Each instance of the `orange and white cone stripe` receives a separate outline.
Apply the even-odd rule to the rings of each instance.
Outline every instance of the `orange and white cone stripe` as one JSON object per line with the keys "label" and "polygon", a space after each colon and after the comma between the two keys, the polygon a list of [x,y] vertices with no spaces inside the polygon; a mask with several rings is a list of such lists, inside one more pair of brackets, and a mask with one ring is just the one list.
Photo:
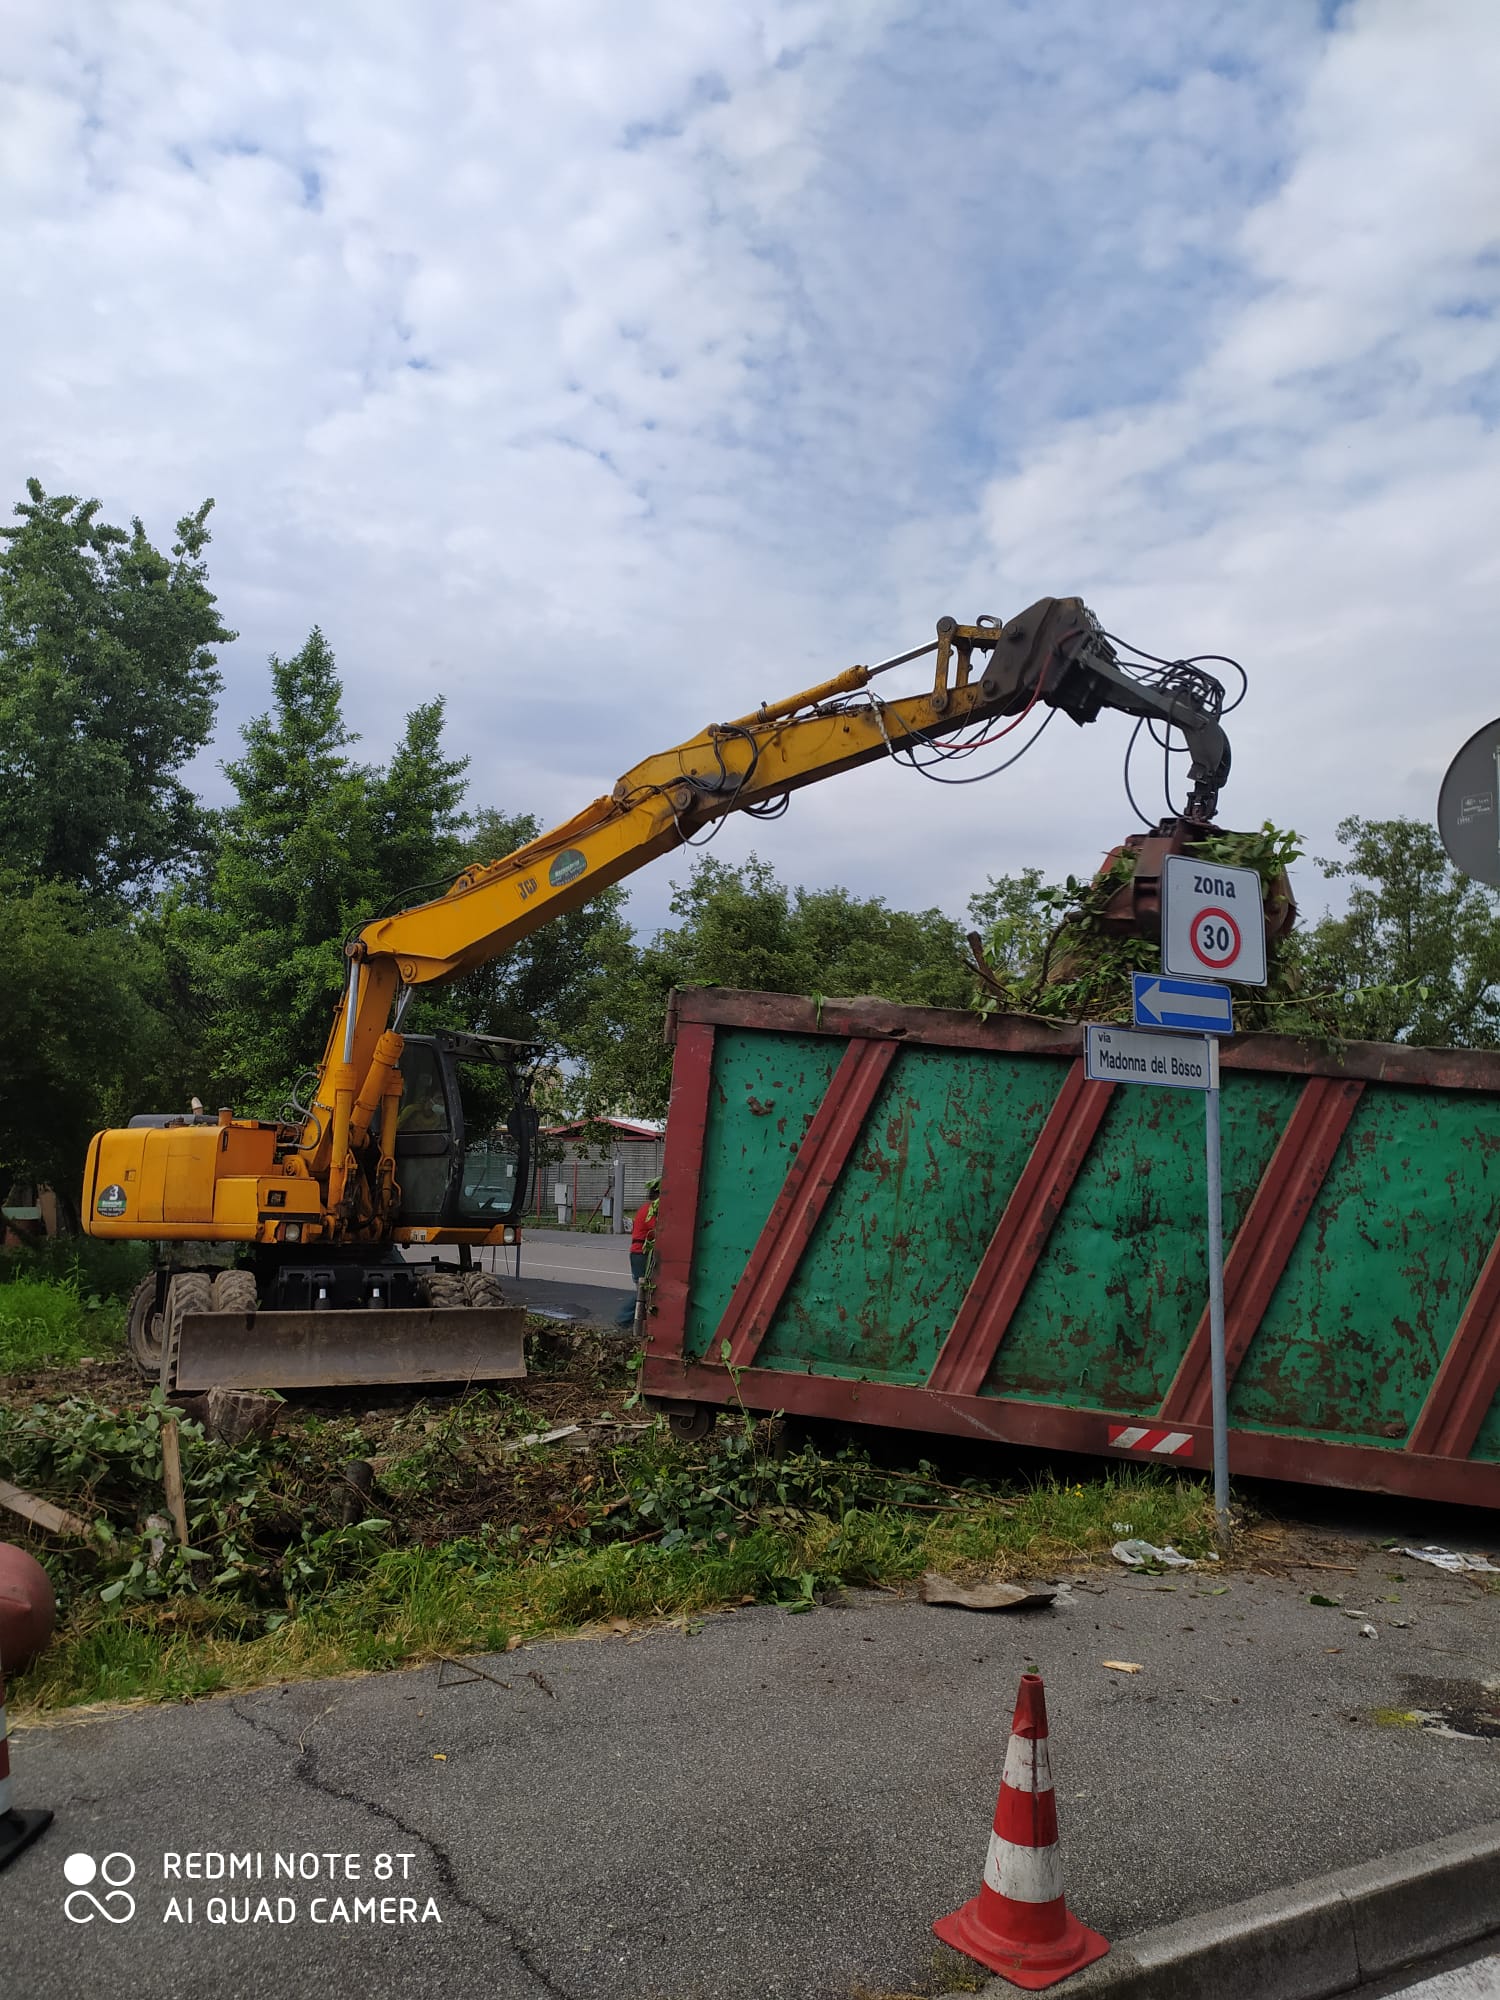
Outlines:
{"label": "orange and white cone stripe", "polygon": [[1079,1922],[1067,1909],[1063,1885],[1043,1683],[1037,1674],[1022,1677],[980,1892],[959,1910],[935,1922],[937,1936],[1015,1984],[1030,1989],[1046,1988],[1107,1953],[1108,1941]]}

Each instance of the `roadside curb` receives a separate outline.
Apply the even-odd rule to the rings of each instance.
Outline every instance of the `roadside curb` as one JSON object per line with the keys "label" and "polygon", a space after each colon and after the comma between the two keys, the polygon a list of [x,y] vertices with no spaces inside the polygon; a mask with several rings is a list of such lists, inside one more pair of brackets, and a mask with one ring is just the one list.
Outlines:
{"label": "roadside curb", "polygon": [[[1281,2000],[1324,2000],[1500,1930],[1500,1823],[1494,1823],[1130,1937],[1112,1948],[1107,1958],[1051,1989],[1061,1995],[1116,2000]],[[981,2000],[1014,2000],[1017,1988],[997,1978],[981,1988]]]}

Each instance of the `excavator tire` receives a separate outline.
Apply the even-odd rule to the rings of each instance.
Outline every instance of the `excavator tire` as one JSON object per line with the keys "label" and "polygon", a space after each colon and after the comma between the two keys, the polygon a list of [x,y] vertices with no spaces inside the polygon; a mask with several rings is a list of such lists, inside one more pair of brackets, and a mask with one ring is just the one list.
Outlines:
{"label": "excavator tire", "polygon": [[131,1357],[144,1380],[156,1381],[160,1373],[163,1331],[163,1317],[156,1304],[157,1278],[154,1273],[142,1279],[131,1294],[127,1318],[127,1342]]}
{"label": "excavator tire", "polygon": [[176,1387],[176,1365],[182,1317],[189,1314],[210,1313],[214,1308],[212,1274],[203,1272],[176,1273],[169,1282],[164,1318],[165,1352],[162,1359],[163,1385],[169,1393]]}
{"label": "excavator tire", "polygon": [[256,1282],[252,1273],[236,1269],[217,1272],[212,1280],[212,1309],[217,1312],[255,1312],[257,1304]]}
{"label": "excavator tire", "polygon": [[498,1279],[489,1273],[474,1269],[461,1273],[465,1304],[471,1308],[480,1309],[497,1309],[506,1307],[509,1303]]}
{"label": "excavator tire", "polygon": [[468,1303],[465,1292],[463,1273],[456,1269],[435,1269],[422,1280],[422,1291],[428,1304],[435,1308],[461,1308]]}

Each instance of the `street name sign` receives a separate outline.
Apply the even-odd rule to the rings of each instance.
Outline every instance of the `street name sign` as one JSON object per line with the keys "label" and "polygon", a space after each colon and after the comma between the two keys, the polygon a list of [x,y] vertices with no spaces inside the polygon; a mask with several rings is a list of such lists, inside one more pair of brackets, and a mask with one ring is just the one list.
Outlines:
{"label": "street name sign", "polygon": [[1206,1035],[1189,1039],[1176,1034],[1155,1033],[1097,1025],[1086,1026],[1086,1075],[1089,1080],[1150,1085],[1204,1092],[1218,1089],[1218,1044]]}
{"label": "street name sign", "polygon": [[1168,976],[1179,979],[1220,980],[1260,985],[1266,982],[1267,968],[1262,884],[1257,871],[1200,861],[1190,855],[1168,855],[1163,866],[1162,968]]}
{"label": "street name sign", "polygon": [[1230,1035],[1233,1031],[1232,996],[1228,986],[1190,980],[1176,980],[1138,971],[1133,977],[1134,1022],[1137,1026]]}

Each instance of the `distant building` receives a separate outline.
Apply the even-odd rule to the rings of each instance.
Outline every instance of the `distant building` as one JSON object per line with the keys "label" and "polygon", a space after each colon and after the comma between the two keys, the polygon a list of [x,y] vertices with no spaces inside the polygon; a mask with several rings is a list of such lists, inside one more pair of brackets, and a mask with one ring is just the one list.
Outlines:
{"label": "distant building", "polygon": [[565,1216],[580,1225],[602,1216],[613,1191],[616,1159],[623,1165],[624,1213],[627,1220],[645,1198],[646,1182],[663,1174],[664,1128],[660,1123],[615,1117],[599,1117],[543,1127],[539,1134],[538,1157],[529,1212],[537,1219],[557,1220]]}

